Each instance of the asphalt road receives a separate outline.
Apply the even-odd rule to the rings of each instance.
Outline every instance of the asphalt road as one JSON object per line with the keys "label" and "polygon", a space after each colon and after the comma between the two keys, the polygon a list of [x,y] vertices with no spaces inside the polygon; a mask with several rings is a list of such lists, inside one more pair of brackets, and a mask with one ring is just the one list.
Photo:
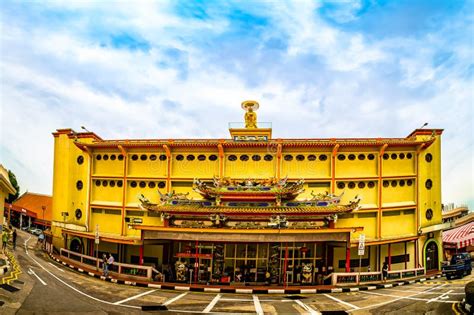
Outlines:
{"label": "asphalt road", "polygon": [[0,291],[0,301],[4,297],[7,303],[0,308],[2,314],[86,314],[129,314],[164,313],[155,311],[141,311],[142,306],[153,306],[166,305],[169,313],[194,314],[207,313],[291,314],[319,314],[328,311],[341,311],[353,314],[461,314],[458,303],[464,298],[464,284],[474,279],[474,275],[460,279],[455,279],[448,281],[444,278],[432,281],[378,290],[346,293],[301,295],[296,296],[280,295],[260,295],[226,294],[157,290],[114,284],[80,274],[52,261],[46,254],[32,248],[36,242],[36,237],[22,232],[18,237],[21,245],[27,241],[27,249],[23,246],[18,246],[15,253],[23,271],[19,280],[24,283],[11,283],[22,290],[13,293]]}

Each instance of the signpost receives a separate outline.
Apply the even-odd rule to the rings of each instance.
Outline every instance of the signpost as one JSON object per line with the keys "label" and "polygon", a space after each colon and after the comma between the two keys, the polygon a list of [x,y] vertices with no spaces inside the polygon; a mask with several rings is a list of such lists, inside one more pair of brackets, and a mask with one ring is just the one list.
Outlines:
{"label": "signpost", "polygon": [[361,265],[361,260],[363,255],[364,257],[365,249],[365,234],[360,234],[359,237],[358,251],[359,259],[359,268],[358,283],[358,285],[360,281]]}

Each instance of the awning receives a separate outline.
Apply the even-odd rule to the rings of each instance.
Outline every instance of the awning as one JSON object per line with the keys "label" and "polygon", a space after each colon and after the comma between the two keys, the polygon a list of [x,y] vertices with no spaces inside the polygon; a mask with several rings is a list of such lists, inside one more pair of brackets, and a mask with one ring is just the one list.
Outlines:
{"label": "awning", "polygon": [[454,245],[458,248],[463,248],[474,244],[474,222],[470,222],[462,226],[449,230],[443,232],[443,243],[447,244]]}

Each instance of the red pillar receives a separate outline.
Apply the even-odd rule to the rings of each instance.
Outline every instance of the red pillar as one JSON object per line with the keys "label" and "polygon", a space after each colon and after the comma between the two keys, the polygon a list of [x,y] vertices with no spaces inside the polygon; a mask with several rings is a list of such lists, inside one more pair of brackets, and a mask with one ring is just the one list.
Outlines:
{"label": "red pillar", "polygon": [[346,255],[345,270],[346,272],[350,272],[350,247],[349,242],[347,242],[346,247]]}
{"label": "red pillar", "polygon": [[90,239],[89,242],[89,256],[94,256],[94,251],[95,241],[94,239]]}
{"label": "red pillar", "polygon": [[404,244],[405,262],[405,269],[407,269],[407,258],[406,260],[407,256],[407,241],[405,241]]}
{"label": "red pillar", "polygon": [[285,253],[284,266],[283,281],[285,288],[287,284],[287,278],[288,260],[288,243],[285,243],[286,247],[285,248]]}
{"label": "red pillar", "polygon": [[199,245],[198,240],[196,240],[195,249],[195,254],[194,277],[194,282],[196,283],[198,282],[199,260]]}
{"label": "red pillar", "polygon": [[389,242],[388,247],[388,266],[390,272],[391,270],[391,245]]}
{"label": "red pillar", "polygon": [[140,245],[139,250],[139,265],[143,265],[144,259],[143,260],[144,252],[144,245],[142,245],[144,244]]}

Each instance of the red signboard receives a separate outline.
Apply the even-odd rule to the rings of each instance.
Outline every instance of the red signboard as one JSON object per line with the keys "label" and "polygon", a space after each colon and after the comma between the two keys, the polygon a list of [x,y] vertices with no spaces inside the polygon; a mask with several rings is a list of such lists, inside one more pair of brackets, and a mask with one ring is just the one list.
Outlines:
{"label": "red signboard", "polygon": [[198,257],[199,258],[212,259],[213,257],[213,255],[211,254],[204,254],[186,253],[178,253],[174,256],[180,258],[194,258]]}

